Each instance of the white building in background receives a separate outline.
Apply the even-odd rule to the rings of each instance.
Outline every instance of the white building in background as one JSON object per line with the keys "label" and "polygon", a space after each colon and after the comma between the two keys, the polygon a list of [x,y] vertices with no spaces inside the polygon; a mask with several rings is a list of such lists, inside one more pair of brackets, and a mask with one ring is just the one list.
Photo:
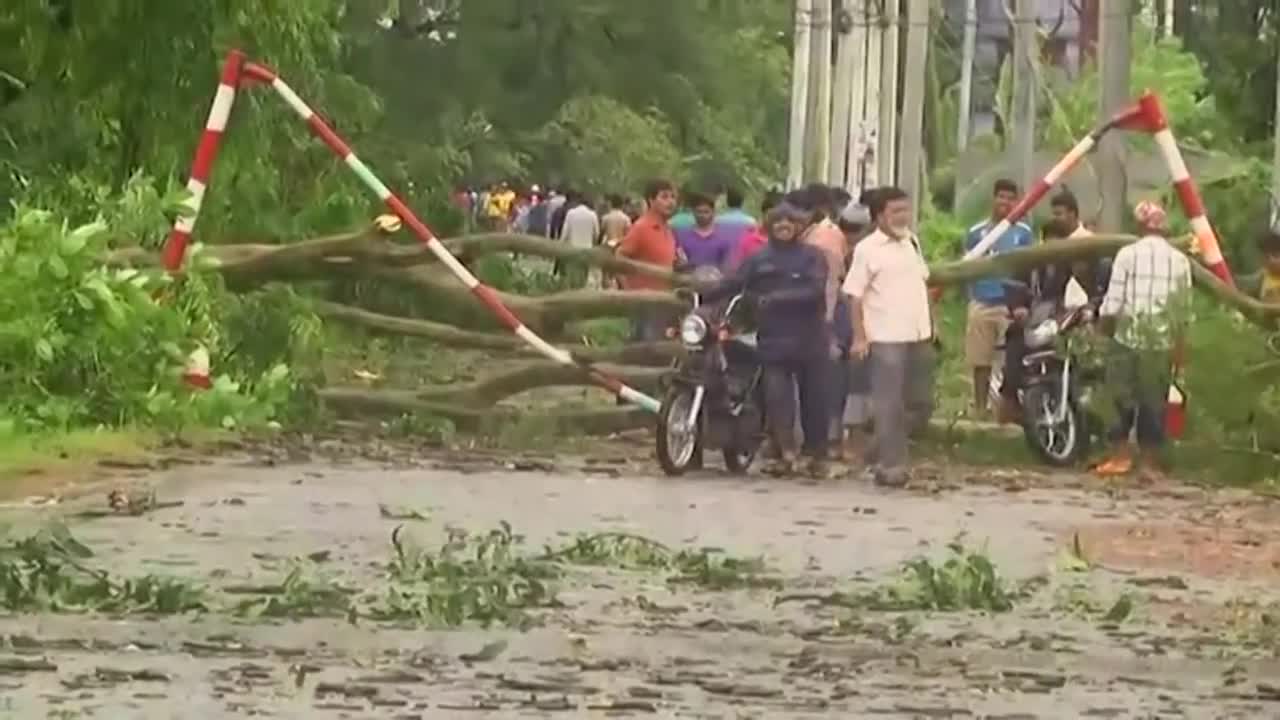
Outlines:
{"label": "white building in background", "polygon": [[[977,42],[975,60],[972,117],[970,127],[970,137],[992,133],[996,131],[995,92],[1001,64],[1011,50],[1012,28],[1005,8],[1013,8],[1013,0],[977,0]],[[1082,20],[1080,9],[1089,4],[1089,0],[1039,0],[1039,24],[1043,34],[1050,35],[1045,44],[1045,51],[1059,71],[1074,76],[1080,69]],[[944,0],[946,22],[954,37],[962,38],[967,0]]]}

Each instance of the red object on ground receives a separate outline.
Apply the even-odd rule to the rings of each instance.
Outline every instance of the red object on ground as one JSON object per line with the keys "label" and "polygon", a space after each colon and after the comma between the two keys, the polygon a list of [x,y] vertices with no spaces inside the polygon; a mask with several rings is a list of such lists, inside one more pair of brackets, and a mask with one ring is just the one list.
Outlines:
{"label": "red object on ground", "polygon": [[1186,421],[1186,395],[1178,384],[1171,384],[1165,411],[1165,428],[1167,436],[1172,439],[1180,439],[1184,436]]}

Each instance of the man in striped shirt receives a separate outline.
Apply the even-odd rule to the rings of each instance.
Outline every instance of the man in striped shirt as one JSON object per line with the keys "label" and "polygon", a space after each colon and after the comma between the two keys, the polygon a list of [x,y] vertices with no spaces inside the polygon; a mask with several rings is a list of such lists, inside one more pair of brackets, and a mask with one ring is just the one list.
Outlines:
{"label": "man in striped shirt", "polygon": [[1141,202],[1133,211],[1142,236],[1137,242],[1120,250],[1113,263],[1108,288],[1099,312],[1107,332],[1115,338],[1115,355],[1108,363],[1108,388],[1115,398],[1120,418],[1110,437],[1115,444],[1114,456],[1097,467],[1098,474],[1109,476],[1129,474],[1135,465],[1128,445],[1129,433],[1136,431],[1144,474],[1149,479],[1156,479],[1159,454],[1165,442],[1164,415],[1172,377],[1172,368],[1182,363],[1185,325],[1188,319],[1192,276],[1189,258],[1169,243],[1166,211],[1154,202]]}

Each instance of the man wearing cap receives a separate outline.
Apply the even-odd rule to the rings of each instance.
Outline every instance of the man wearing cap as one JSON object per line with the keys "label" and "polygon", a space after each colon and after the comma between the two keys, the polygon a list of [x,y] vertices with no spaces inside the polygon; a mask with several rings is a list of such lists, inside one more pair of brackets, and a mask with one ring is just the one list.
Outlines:
{"label": "man wearing cap", "polygon": [[1157,462],[1165,441],[1164,411],[1172,379],[1171,368],[1181,365],[1192,278],[1190,260],[1168,242],[1167,214],[1159,204],[1144,201],[1136,206],[1133,214],[1142,234],[1139,240],[1116,253],[1108,288],[1099,312],[1106,332],[1114,338],[1114,355],[1107,364],[1109,391],[1113,394],[1120,415],[1110,437],[1115,445],[1112,457],[1095,468],[1101,476],[1128,475],[1135,465],[1128,442],[1131,431],[1136,433],[1145,478],[1158,478]]}
{"label": "man wearing cap", "polygon": [[765,470],[771,474],[788,475],[795,471],[795,434],[797,387],[799,391],[799,412],[804,438],[803,450],[809,461],[809,472],[818,479],[827,476],[830,406],[828,387],[830,337],[825,305],[828,266],[822,252],[800,239],[804,229],[813,219],[809,210],[785,201],[770,211],[766,219],[768,243],[764,249],[748,258],[731,276],[702,294],[702,301],[712,304],[737,293],[748,292],[758,303],[756,316],[759,354],[764,371],[765,408],[772,441],[779,452],[779,459]]}

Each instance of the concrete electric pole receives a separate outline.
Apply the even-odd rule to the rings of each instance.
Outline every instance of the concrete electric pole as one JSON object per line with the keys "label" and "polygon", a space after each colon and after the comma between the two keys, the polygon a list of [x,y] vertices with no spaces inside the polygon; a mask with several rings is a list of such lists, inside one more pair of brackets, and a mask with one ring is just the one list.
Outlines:
{"label": "concrete electric pole", "polygon": [[[1108,0],[1099,4],[1099,75],[1101,79],[1098,116],[1100,122],[1105,122],[1132,102],[1130,87],[1131,37],[1133,7],[1130,0]],[[1100,181],[1099,189],[1102,203],[1098,229],[1104,232],[1120,232],[1123,228],[1127,205],[1126,156],[1125,135],[1120,132],[1111,132],[1104,135],[1099,145],[1097,163]]]}
{"label": "concrete electric pole", "polygon": [[916,227],[919,214],[923,167],[924,133],[923,121],[926,89],[927,56],[929,41],[930,17],[930,0],[907,0],[906,66],[904,76],[903,108],[901,125],[898,175],[900,187],[911,197],[913,210],[912,227]]}

